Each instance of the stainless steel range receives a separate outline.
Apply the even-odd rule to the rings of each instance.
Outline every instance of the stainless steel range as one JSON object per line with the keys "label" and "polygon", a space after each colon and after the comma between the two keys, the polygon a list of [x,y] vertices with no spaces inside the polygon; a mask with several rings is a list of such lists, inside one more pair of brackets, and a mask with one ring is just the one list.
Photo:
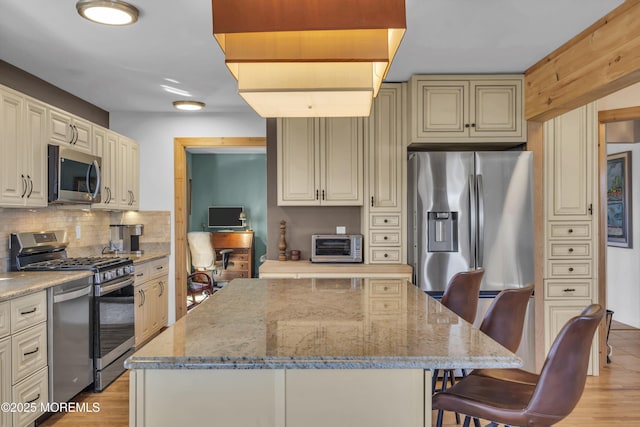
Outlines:
{"label": "stainless steel range", "polygon": [[[94,257],[68,258],[66,251],[69,242],[65,231],[13,233],[10,241],[11,269],[15,271],[42,271],[87,270],[93,272],[90,293],[80,288],[80,284],[73,285],[68,283],[48,289],[49,339],[49,366],[50,402],[66,401],[93,382],[95,391],[101,391],[124,371],[123,361],[134,351],[134,267],[131,259],[116,257]],[[90,372],[88,385],[83,380],[87,368]],[[85,303],[77,302],[81,297]]]}

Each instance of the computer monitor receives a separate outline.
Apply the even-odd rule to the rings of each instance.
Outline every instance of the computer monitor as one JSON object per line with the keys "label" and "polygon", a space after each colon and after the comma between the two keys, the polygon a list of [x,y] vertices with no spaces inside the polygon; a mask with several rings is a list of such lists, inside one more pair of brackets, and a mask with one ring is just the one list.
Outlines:
{"label": "computer monitor", "polygon": [[239,229],[244,227],[243,221],[240,218],[240,214],[245,210],[240,206],[210,206],[208,209],[208,228]]}

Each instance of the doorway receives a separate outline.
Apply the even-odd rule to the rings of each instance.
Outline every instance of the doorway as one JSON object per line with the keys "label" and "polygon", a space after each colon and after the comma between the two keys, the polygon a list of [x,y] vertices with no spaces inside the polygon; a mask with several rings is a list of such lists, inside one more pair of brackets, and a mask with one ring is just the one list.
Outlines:
{"label": "doorway", "polygon": [[262,137],[200,137],[196,138],[174,138],[174,210],[175,214],[174,223],[175,249],[175,301],[176,321],[187,313],[186,282],[187,271],[186,267],[187,261],[186,257],[188,222],[188,207],[187,202],[188,196],[187,149],[197,148],[262,147],[266,149],[266,138]]}

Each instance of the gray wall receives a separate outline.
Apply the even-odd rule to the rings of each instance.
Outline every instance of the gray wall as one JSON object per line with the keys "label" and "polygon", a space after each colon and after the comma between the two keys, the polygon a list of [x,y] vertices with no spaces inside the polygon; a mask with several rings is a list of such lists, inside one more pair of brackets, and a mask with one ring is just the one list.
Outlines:
{"label": "gray wall", "polygon": [[48,104],[52,105],[109,129],[109,112],[108,112],[65,91],[0,59],[0,83],[15,90],[35,98]]}
{"label": "gray wall", "polygon": [[294,207],[286,206],[282,207],[277,205],[277,128],[275,119],[267,119],[267,255],[267,259],[278,260],[280,232],[279,226],[281,220],[286,221],[287,256],[290,249],[297,249],[301,251],[301,259],[308,259],[310,255],[311,235],[323,233],[334,234],[336,226],[346,226],[346,232],[356,234],[361,233],[361,207],[340,207],[328,206],[306,207]]}

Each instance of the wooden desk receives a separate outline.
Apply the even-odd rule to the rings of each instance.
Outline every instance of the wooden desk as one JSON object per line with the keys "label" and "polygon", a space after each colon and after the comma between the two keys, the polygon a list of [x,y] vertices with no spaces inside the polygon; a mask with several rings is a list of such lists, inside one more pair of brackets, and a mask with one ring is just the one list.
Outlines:
{"label": "wooden desk", "polygon": [[[236,278],[253,278],[253,265],[254,251],[253,246],[254,238],[253,231],[240,231],[236,232],[211,232],[211,241],[216,253],[216,259],[218,267],[216,273],[212,276],[215,281],[220,282],[226,282]],[[219,265],[222,260],[222,256],[219,252],[224,249],[233,249],[233,251],[229,256],[229,263],[226,269]]]}

